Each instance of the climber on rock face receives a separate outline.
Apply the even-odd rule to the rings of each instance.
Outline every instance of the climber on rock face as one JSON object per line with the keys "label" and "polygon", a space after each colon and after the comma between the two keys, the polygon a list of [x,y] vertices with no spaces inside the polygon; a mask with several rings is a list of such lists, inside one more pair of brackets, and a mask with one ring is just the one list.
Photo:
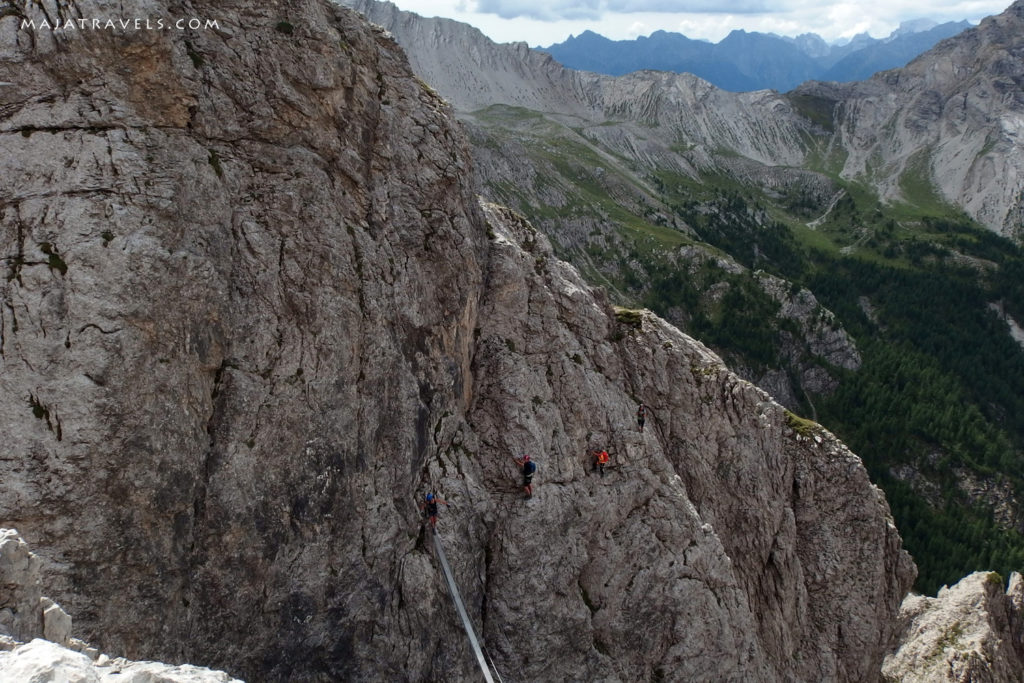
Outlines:
{"label": "climber on rock face", "polygon": [[604,477],[605,467],[608,463],[610,458],[606,450],[598,449],[592,450],[593,460],[592,471],[597,470],[602,478]]}
{"label": "climber on rock face", "polygon": [[438,503],[443,504],[450,508],[450,504],[431,493],[427,493],[425,497],[425,501],[420,505],[429,521],[432,530],[436,532],[436,524],[438,513]]}
{"label": "climber on rock face", "polygon": [[527,454],[520,458],[513,457],[514,462],[522,468],[523,482],[523,487],[527,498],[532,497],[532,478],[536,470],[536,464],[531,461],[530,455]]}
{"label": "climber on rock face", "polygon": [[638,408],[637,413],[637,422],[639,427],[639,431],[643,434],[646,417],[646,406],[641,402]]}

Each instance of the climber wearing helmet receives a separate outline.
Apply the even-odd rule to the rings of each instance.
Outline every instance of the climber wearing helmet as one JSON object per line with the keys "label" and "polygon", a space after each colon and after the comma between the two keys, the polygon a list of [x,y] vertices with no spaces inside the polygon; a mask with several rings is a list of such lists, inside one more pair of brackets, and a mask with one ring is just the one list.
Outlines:
{"label": "climber wearing helmet", "polygon": [[602,478],[604,477],[605,467],[608,463],[610,459],[609,455],[606,450],[596,449],[592,451],[593,461],[592,471],[597,470]]}
{"label": "climber wearing helmet", "polygon": [[438,503],[443,504],[449,507],[449,503],[443,500],[431,493],[426,493],[424,504],[421,504],[424,514],[429,520],[432,530],[436,531],[436,524],[438,512]]}
{"label": "climber wearing helmet", "polygon": [[532,478],[536,470],[536,464],[531,461],[530,455],[527,454],[520,458],[513,457],[514,462],[522,468],[523,482],[523,487],[527,498],[532,497]]}

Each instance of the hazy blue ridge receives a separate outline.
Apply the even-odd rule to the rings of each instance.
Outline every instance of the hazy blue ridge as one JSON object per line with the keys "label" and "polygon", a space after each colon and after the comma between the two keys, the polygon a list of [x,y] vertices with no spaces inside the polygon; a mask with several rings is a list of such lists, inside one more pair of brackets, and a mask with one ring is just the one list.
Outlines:
{"label": "hazy blue ridge", "polygon": [[808,80],[828,80],[844,82],[864,79],[879,71],[902,67],[943,39],[956,35],[971,26],[968,21],[945,23],[920,32],[898,32],[883,40],[861,34],[845,45],[828,45],[816,34],[805,34],[794,39],[769,34],[736,30],[717,44],[689,38],[682,34],[660,31],[632,40],[614,41],[590,31],[541,49],[569,68],[617,76],[641,70],[655,70],[694,74],[725,90],[737,92],[766,89],[785,92]]}
{"label": "hazy blue ridge", "polygon": [[819,80],[826,80],[844,82],[863,80],[880,71],[902,67],[931,48],[941,40],[957,35],[971,26],[968,21],[944,23],[924,32],[909,34],[888,42],[882,42],[869,48],[856,51],[843,58],[825,72]]}

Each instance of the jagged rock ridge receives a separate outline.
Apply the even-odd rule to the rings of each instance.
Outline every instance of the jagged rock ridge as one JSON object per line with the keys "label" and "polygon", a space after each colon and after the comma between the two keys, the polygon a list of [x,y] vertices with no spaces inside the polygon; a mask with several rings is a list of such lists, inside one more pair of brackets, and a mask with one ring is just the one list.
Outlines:
{"label": "jagged rock ridge", "polygon": [[[520,107],[550,115],[575,118],[591,124],[606,122],[620,124],[629,134],[620,151],[630,155],[630,146],[651,137],[665,149],[674,144],[691,145],[711,153],[722,148],[767,165],[798,166],[804,159],[807,122],[796,116],[790,102],[772,91],[729,93],[693,75],[649,71],[613,77],[564,68],[548,55],[529,49],[525,43],[496,45],[476,29],[448,19],[426,18],[400,10],[392,3],[369,0],[353,0],[347,3],[394,34],[409,56],[414,70],[460,111],[471,112],[498,104]],[[664,128],[652,135],[651,125]]]}
{"label": "jagged rock ridge", "polygon": [[[252,679],[467,679],[475,667],[422,535],[417,498],[433,488],[454,504],[439,525],[465,600],[500,670],[525,680],[672,677],[694,680],[872,680],[877,674],[913,571],[880,492],[871,485],[859,460],[823,429],[789,415],[764,393],[727,371],[713,353],[649,313],[619,315],[568,266],[554,258],[546,239],[510,211],[476,203],[467,147],[446,104],[412,74],[396,43],[348,10],[312,0],[281,5],[197,2],[194,12],[219,18],[216,31],[57,33],[20,28],[19,18],[69,11],[20,1],[0,25],[0,158],[0,232],[7,247],[0,313],[0,400],[6,444],[0,464],[0,522],[17,526],[41,555],[46,584],[76,618],[75,629],[106,651],[128,656],[209,665]],[[508,455],[528,452],[541,463],[534,500],[523,502]],[[588,475],[587,448],[606,446],[620,467],[604,478]],[[640,435],[631,423],[638,399],[652,407],[647,431]],[[161,3],[125,3],[122,12],[172,13]],[[74,11],[98,14],[105,5],[83,1]]]}

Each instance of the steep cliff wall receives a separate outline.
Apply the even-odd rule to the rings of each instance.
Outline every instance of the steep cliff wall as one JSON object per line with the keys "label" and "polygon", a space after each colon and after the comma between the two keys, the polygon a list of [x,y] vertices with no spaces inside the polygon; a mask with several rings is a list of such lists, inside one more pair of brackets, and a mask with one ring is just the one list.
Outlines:
{"label": "steep cliff wall", "polygon": [[[468,161],[443,102],[412,78],[397,47],[341,8],[309,2],[265,5],[205,3],[186,10],[159,4],[82,3],[75,16],[196,16],[219,21],[218,31],[60,31],[20,29],[18,16],[3,17],[2,107],[3,287],[2,400],[5,440],[0,518],[17,526],[60,572],[51,584],[88,635],[112,652],[171,660],[182,658],[226,663],[235,672],[302,670],[354,661],[357,639],[369,642],[392,595],[403,539],[417,531],[412,498],[429,451],[429,427],[466,398],[468,356],[486,242],[472,189],[458,183]],[[21,12],[39,23],[49,16],[36,3],[22,3]],[[127,624],[117,616],[134,604],[140,618]]]}
{"label": "steep cliff wall", "polygon": [[[481,314],[481,332],[474,362],[477,393],[468,421],[500,452],[540,451],[543,477],[537,501],[504,503],[490,533],[489,583],[501,594],[525,590],[525,598],[494,608],[498,618],[487,621],[487,635],[502,644],[510,633],[538,633],[532,642],[545,655],[539,663],[512,640],[501,653],[525,678],[599,677],[612,670],[622,680],[663,675],[677,680],[874,680],[878,670],[873,649],[888,638],[887,612],[914,572],[891,523],[878,515],[885,505],[856,458],[823,429],[794,419],[762,392],[731,374],[714,354],[651,314],[610,313],[600,299],[591,298],[576,272],[552,258],[544,238],[503,210],[490,206],[488,216],[498,233]],[[603,479],[586,473],[586,449],[606,446],[622,467]],[[512,478],[507,463],[483,460],[484,481]],[[639,399],[653,412],[642,434],[631,423]],[[537,627],[552,615],[571,628],[548,631]]]}
{"label": "steep cliff wall", "polygon": [[[470,184],[467,148],[445,103],[412,75],[396,43],[347,10],[311,0],[291,3],[79,3],[72,9],[20,1],[0,22],[0,212],[6,276],[1,283],[0,423],[6,438],[0,461],[0,523],[17,527],[44,558],[47,583],[85,636],[109,653],[209,665],[256,680],[466,679],[474,666],[425,540],[416,500],[432,487],[453,503],[439,524],[461,588],[499,670],[516,679],[662,676],[695,680],[875,679],[913,570],[883,501],[854,455],[817,427],[796,420],[698,344],[652,315],[617,314],[518,217],[496,206],[479,207]],[[38,24],[68,17],[191,15],[218,21],[217,28],[178,31],[48,30]],[[534,499],[522,501],[510,457],[528,451],[541,463]],[[602,478],[589,473],[586,450],[606,446],[619,466]],[[631,420],[639,399],[652,408],[648,429],[640,435]]]}

